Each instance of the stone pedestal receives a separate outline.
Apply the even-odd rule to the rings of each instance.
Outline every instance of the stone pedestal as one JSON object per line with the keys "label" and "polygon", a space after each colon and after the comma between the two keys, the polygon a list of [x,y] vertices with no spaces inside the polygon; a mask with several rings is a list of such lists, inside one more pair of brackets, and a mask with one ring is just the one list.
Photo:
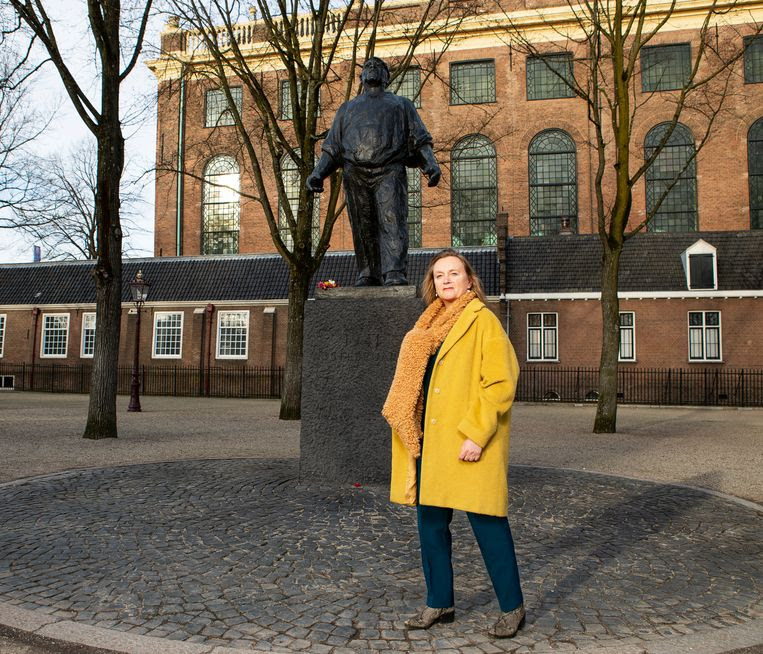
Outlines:
{"label": "stone pedestal", "polygon": [[424,308],[422,300],[415,296],[415,286],[402,287],[340,288],[317,292],[315,301],[307,303],[305,313],[300,447],[300,478],[349,483],[383,483],[389,481],[391,441],[390,429],[380,412],[389,390],[403,336],[413,325]]}

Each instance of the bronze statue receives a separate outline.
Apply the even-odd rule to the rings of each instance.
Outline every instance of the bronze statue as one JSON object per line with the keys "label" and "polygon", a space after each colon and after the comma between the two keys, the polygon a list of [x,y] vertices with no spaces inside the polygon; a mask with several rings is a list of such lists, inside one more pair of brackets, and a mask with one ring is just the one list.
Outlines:
{"label": "bronze statue", "polygon": [[432,151],[432,139],[410,99],[385,91],[389,80],[389,68],[381,59],[372,56],[364,64],[361,76],[363,91],[359,96],[341,105],[323,144],[321,158],[307,181],[308,190],[317,193],[323,192],[323,180],[342,166],[343,182],[359,274],[355,286],[392,285],[407,285],[408,209],[406,167],[420,168],[428,179],[428,187],[437,186],[442,173]]}

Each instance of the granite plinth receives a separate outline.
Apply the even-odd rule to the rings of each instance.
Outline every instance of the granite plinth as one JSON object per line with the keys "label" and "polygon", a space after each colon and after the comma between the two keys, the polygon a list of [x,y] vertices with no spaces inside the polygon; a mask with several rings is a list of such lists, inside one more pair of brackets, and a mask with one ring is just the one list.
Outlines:
{"label": "granite plinth", "polygon": [[320,293],[305,309],[302,400],[300,444],[300,478],[365,483],[389,481],[390,469],[390,429],[380,412],[387,395],[394,372],[401,341],[423,310],[423,301],[415,296],[415,286],[402,287],[372,287],[352,289],[333,289]]}

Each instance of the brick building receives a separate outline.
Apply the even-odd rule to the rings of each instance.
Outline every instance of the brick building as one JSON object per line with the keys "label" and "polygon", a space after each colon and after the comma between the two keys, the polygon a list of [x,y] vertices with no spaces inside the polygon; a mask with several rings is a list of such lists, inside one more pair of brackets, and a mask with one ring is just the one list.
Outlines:
{"label": "brick building", "polygon": [[[572,18],[567,3],[527,1],[502,13],[485,9],[459,23],[458,34],[428,77],[414,65],[406,70],[397,92],[414,99],[432,136],[444,173],[440,187],[422,190],[418,172],[411,172],[410,235],[413,247],[495,245],[497,215],[512,236],[549,235],[567,229],[579,234],[596,232],[593,183],[596,161],[586,106],[555,75],[583,77],[585,53],[572,41],[560,41],[554,29]],[[214,253],[262,253],[275,251],[260,204],[247,198],[256,195],[247,158],[242,152],[223,96],[210,80],[180,73],[206,64],[209,57],[189,32],[169,26],[162,35],[163,56],[149,64],[159,80],[157,161],[181,162],[186,175],[157,174],[155,252],[157,256]],[[763,227],[763,37],[750,36],[755,30],[752,20],[763,18],[763,3],[749,3],[742,11],[725,14],[714,33],[715,42],[747,50],[735,65],[724,110],[715,121],[710,138],[663,203],[650,227],[652,231],[751,230]],[[641,85],[633,102],[640,105],[634,121],[633,147],[641,156],[660,141],[664,122],[672,117],[676,88],[680,88],[699,46],[699,29],[710,4],[681,1],[665,27],[641,53]],[[648,204],[655,202],[666,180],[678,174],[705,132],[701,113],[687,111],[651,172],[635,185],[631,223],[643,221]],[[281,97],[284,79],[276,61],[263,54],[256,21],[240,24],[243,52],[251,52],[254,68],[270,88],[285,131],[289,128],[289,108]],[[340,61],[335,70],[336,81],[322,89],[318,131],[329,127],[341,99],[344,82],[355,71]],[[524,53],[513,42],[506,26],[508,18],[527,25],[526,36],[549,52],[545,62]],[[402,24],[379,35],[375,53],[393,63],[400,54]],[[332,250],[352,250],[349,222],[343,214],[336,224],[331,241]],[[233,82],[235,99],[245,123],[257,129],[250,96]],[[220,197],[212,184],[222,176],[243,194]],[[391,16],[417,3],[392,3],[387,6]],[[287,196],[296,177],[288,169],[283,172]],[[277,197],[272,179],[267,185],[270,198]],[[427,43],[420,51],[428,52],[437,46]],[[300,42],[310,45],[309,29]],[[658,17],[664,6],[654,5]]]}

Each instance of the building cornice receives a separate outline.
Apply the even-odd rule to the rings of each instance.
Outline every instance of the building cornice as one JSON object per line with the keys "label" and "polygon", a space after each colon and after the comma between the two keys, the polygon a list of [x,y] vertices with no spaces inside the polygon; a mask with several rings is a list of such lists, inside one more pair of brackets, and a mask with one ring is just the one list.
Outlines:
{"label": "building cornice", "polygon": [[[458,19],[448,18],[432,22],[429,31],[438,35],[420,45],[422,51],[442,48],[442,31],[447,32],[449,21],[458,25],[458,32],[449,47],[450,50],[476,49],[504,44],[508,47],[513,40],[511,32],[517,29],[528,42],[558,42],[568,38],[580,37],[583,33],[578,20],[586,13],[585,5],[565,5],[482,15]],[[709,23],[711,27],[763,21],[763,2],[759,0],[723,0],[715,3],[710,0],[679,0],[674,4],[668,1],[649,2],[645,29],[655,25],[672,8],[671,18],[661,30],[665,32],[699,28],[711,10],[717,17]],[[203,51],[191,52],[187,49],[173,52],[146,63],[159,81],[177,79],[187,64],[202,72],[211,59]],[[375,52],[378,56],[389,57],[405,51],[410,44],[406,34],[417,27],[418,23],[410,22],[393,25],[380,25],[376,34]],[[252,60],[252,68],[258,72],[269,72],[283,69],[283,64],[266,41],[255,41],[241,45],[242,52]],[[369,37],[363,37],[355,44],[352,33],[340,38],[335,59],[341,61],[358,48],[362,49]],[[261,25],[261,20],[235,24],[234,29],[242,33],[251,33]],[[312,36],[308,33],[299,39],[305,53],[309,53]],[[172,27],[164,30],[163,35],[183,33],[187,36],[194,32]],[[398,3],[405,7],[424,3]]]}

